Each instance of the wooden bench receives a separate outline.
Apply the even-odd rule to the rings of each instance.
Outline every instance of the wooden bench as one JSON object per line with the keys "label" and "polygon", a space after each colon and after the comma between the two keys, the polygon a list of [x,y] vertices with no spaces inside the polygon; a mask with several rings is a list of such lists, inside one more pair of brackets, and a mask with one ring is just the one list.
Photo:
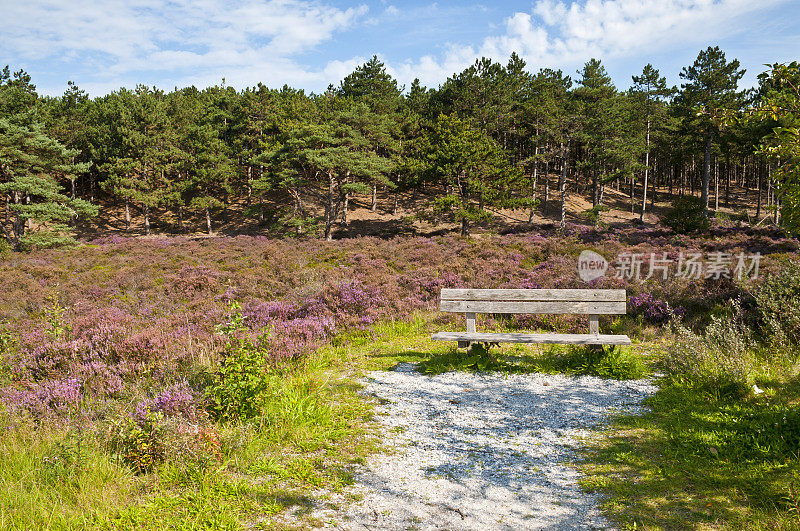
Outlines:
{"label": "wooden bench", "polygon": [[[632,342],[627,335],[607,335],[599,333],[599,315],[626,314],[626,291],[619,289],[441,289],[440,310],[444,312],[465,313],[467,332],[438,332],[431,336],[433,340],[448,341],[457,341],[459,347],[469,347],[471,343],[499,343],[503,342],[526,343],[596,345],[627,345]],[[485,333],[476,331],[476,314],[574,314],[587,315],[589,319],[589,334],[533,333]]]}

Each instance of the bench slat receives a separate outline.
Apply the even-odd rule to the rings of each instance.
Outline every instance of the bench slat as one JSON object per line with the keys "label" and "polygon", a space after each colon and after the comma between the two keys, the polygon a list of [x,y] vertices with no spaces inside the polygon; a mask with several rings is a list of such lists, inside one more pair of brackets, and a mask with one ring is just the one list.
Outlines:
{"label": "bench slat", "polygon": [[481,301],[564,301],[587,302],[626,302],[626,291],[622,289],[449,289],[445,288],[441,290],[440,300]]}
{"label": "bench slat", "polygon": [[560,301],[502,301],[442,300],[440,304],[440,310],[444,312],[493,314],[579,314],[595,315],[608,314],[626,314],[626,301],[610,302],[582,302]]}
{"label": "bench slat", "polygon": [[592,345],[627,345],[631,344],[630,338],[625,335],[564,334],[552,333],[474,333],[452,332],[440,332],[432,335],[431,340],[446,341],[482,342],[561,344]]}

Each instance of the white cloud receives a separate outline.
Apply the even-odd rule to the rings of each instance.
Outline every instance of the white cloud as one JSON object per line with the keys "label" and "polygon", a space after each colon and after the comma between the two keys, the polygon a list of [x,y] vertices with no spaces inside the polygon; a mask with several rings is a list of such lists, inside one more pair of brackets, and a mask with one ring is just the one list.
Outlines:
{"label": "white cloud", "polygon": [[[313,68],[303,63],[331,55],[323,48],[337,34],[360,24],[376,24],[421,16],[403,6],[402,11],[386,0],[380,13],[365,21],[368,9],[364,4],[342,9],[323,2],[332,0],[58,0],[0,0],[3,23],[0,27],[0,53],[7,62],[39,64],[54,72],[64,71],[60,87],[41,87],[45,93],[61,92],[64,80],[77,79],[93,96],[140,82],[156,82],[164,88],[193,84],[200,86],[217,83],[224,77],[229,84],[240,87],[263,82],[272,86],[289,85],[323,90],[329,83],[336,83],[366,58],[334,58]],[[442,42],[443,52],[387,64],[388,71],[407,87],[416,76],[427,86],[435,86],[483,56],[504,62],[513,50],[522,55],[532,70],[543,66],[574,67],[591,57],[610,59],[663,52],[736,34],[747,24],[747,15],[786,0],[536,0],[528,12],[515,12],[506,18],[498,32],[473,45]],[[444,17],[441,7],[434,3],[424,8],[431,16]],[[410,19],[408,31],[413,34],[415,21]],[[372,49],[363,48],[362,54],[371,56]]]}
{"label": "white cloud", "polygon": [[[292,57],[314,49],[338,32],[353,26],[369,9],[364,5],[341,9],[310,0],[154,0],[105,0],[101,2],[77,0],[62,3],[51,0],[16,1],[0,0],[3,16],[0,38],[5,53],[24,60],[46,62],[51,64],[66,63],[72,68],[85,70],[88,62],[99,66],[88,87],[118,87],[141,72],[169,72],[158,76],[168,84],[182,85],[189,79],[209,78],[218,82],[223,77],[241,79],[243,84],[254,84],[259,81],[277,84],[323,75],[325,68],[314,74],[293,62]],[[333,63],[329,69],[337,70],[339,63]]]}
{"label": "white cloud", "polygon": [[532,69],[548,66],[576,66],[593,57],[608,59],[665,51],[690,44],[704,42],[735,34],[742,29],[743,16],[787,0],[595,0],[577,1],[570,4],[552,0],[536,0],[530,13],[517,12],[506,18],[504,32],[500,35],[486,37],[480,46],[451,45],[439,59],[429,56],[403,63],[396,70],[402,81],[407,82],[417,76],[424,84],[435,85],[454,73],[462,70],[482,56],[505,62],[513,51],[522,56]]}

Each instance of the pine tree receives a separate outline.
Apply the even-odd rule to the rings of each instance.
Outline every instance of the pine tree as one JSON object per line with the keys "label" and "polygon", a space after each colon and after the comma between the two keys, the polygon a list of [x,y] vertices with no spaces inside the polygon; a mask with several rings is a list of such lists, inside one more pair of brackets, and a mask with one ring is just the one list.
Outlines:
{"label": "pine tree", "polygon": [[97,216],[97,208],[86,201],[71,198],[63,193],[56,179],[86,171],[88,164],[72,164],[71,159],[77,154],[77,150],[69,150],[45,134],[41,124],[35,123],[29,126],[12,124],[7,118],[0,118],[0,193],[9,195],[7,207],[12,217],[0,225],[6,241],[16,250],[38,247],[48,247],[75,243],[67,223],[79,216]]}
{"label": "pine tree", "polygon": [[361,101],[367,104],[372,111],[379,114],[391,114],[397,112],[401,103],[401,95],[402,91],[398,86],[397,82],[386,70],[385,64],[379,60],[377,56],[373,56],[369,61],[359,66],[350,74],[343,79],[337,92],[339,96]]}
{"label": "pine tree", "polygon": [[430,173],[454,192],[435,199],[434,212],[452,217],[460,224],[462,237],[468,235],[471,223],[487,220],[490,216],[487,206],[503,206],[509,199],[511,186],[520,175],[519,170],[509,164],[499,145],[480,131],[473,128],[466,122],[453,115],[439,115],[429,138],[430,151],[427,156]]}
{"label": "pine tree", "polygon": [[173,192],[168,179],[173,159],[176,139],[169,118],[167,105],[163,92],[141,85],[134,92],[123,89],[113,94],[109,100],[112,106],[113,134],[119,144],[119,150],[104,167],[109,176],[104,183],[104,188],[126,201],[126,212],[130,202],[138,203],[142,209],[145,235],[150,233],[150,216],[153,209],[169,202]]}
{"label": "pine tree", "polygon": [[719,134],[719,129],[726,113],[741,108],[743,94],[737,91],[738,83],[747,71],[739,68],[740,64],[738,60],[727,61],[724,53],[717,47],[709,47],[700,52],[693,65],[682,69],[680,77],[688,82],[681,85],[682,91],[679,95],[679,102],[683,108],[685,117],[703,137],[704,151],[703,175],[701,189],[701,200],[708,209],[711,166],[712,143]]}
{"label": "pine tree", "polygon": [[[347,195],[351,193],[367,193],[374,182],[389,187],[394,186],[387,176],[394,168],[393,160],[381,154],[379,147],[382,140],[389,136],[388,121],[371,113],[365,104],[342,101],[333,96],[322,96],[319,113],[314,120],[294,125],[282,140],[280,149],[268,154],[282,187],[294,187],[323,200],[325,207],[323,238],[332,241],[334,224],[342,211]],[[322,184],[322,192],[316,187]]]}
{"label": "pine tree", "polygon": [[614,119],[614,106],[617,93],[609,75],[599,60],[591,58],[578,73],[582,76],[578,79],[579,86],[574,93],[579,109],[581,124],[581,132],[580,139],[584,142],[588,157],[580,167],[589,172],[591,176],[593,207],[597,207],[600,202],[603,184],[609,179],[610,162],[609,157],[610,149],[618,135],[616,129],[621,122]]}
{"label": "pine tree", "polygon": [[763,73],[759,76],[759,102],[756,114],[772,129],[764,137],[761,151],[769,157],[776,166],[773,176],[777,179],[779,192],[781,197],[781,212],[784,226],[795,234],[800,234],[800,63],[795,61],[787,64],[773,64],[770,71]]}

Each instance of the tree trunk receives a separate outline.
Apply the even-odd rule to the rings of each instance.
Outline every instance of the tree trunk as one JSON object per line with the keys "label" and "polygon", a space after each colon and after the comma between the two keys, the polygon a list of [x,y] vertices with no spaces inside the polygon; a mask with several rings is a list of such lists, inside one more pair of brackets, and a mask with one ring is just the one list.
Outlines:
{"label": "tree trunk", "polygon": [[705,138],[704,165],[703,170],[701,196],[701,200],[707,212],[709,204],[709,191],[711,167],[711,158],[712,138],[711,131],[707,130]]}
{"label": "tree trunk", "polygon": [[394,195],[394,199],[393,214],[395,217],[398,213],[399,201],[399,192],[395,192]]}
{"label": "tree trunk", "polygon": [[130,207],[130,203],[128,199],[126,199],[125,204],[125,222],[126,224],[125,231],[129,231],[130,230],[131,222]]}
{"label": "tree trunk", "polygon": [[630,205],[631,213],[635,213],[635,177],[632,172],[630,176],[629,193]]}
{"label": "tree trunk", "polygon": [[371,199],[371,210],[372,212],[376,212],[377,204],[377,187],[376,183],[373,182],[372,186]]}
{"label": "tree trunk", "polygon": [[640,216],[640,222],[644,223],[644,216],[646,208],[647,192],[649,172],[649,162],[650,152],[649,148],[650,142],[650,132],[651,122],[649,116],[647,122],[646,142],[645,165],[644,172],[643,191],[642,204]]}
{"label": "tree trunk", "polygon": [[330,172],[328,175],[329,181],[328,194],[325,212],[325,226],[324,237],[326,241],[332,241],[333,225],[335,220],[334,203],[335,200],[334,195],[335,190],[334,189],[335,184],[333,175]]}
{"label": "tree trunk", "polygon": [[717,212],[719,208],[719,164],[718,157],[715,157],[714,171],[715,193],[715,206],[714,211]]}
{"label": "tree trunk", "polygon": [[144,225],[145,235],[149,235],[150,233],[150,227],[149,210],[149,206],[145,204],[143,207]]}
{"label": "tree trunk", "polygon": [[[658,173],[654,171],[652,174],[652,178],[650,179],[652,184],[651,189],[650,202],[650,206],[651,210],[653,209],[656,199],[658,179]],[[656,157],[653,157],[653,167],[658,169],[658,163]]]}
{"label": "tree trunk", "polygon": [[182,205],[179,204],[177,207],[178,219],[179,232],[184,232],[184,228],[183,211]]}
{"label": "tree trunk", "polygon": [[248,165],[247,170],[247,191],[246,204],[249,206],[251,202],[252,190],[252,166]]}
{"label": "tree trunk", "polygon": [[757,171],[757,202],[756,219],[756,223],[758,222],[761,214],[762,196],[762,172],[763,170],[760,164]]}
{"label": "tree trunk", "polygon": [[210,209],[206,207],[205,211],[207,226],[207,231],[208,235],[212,235],[212,222],[211,218]]}
{"label": "tree trunk", "polygon": [[532,184],[532,202],[529,215],[529,223],[532,223],[533,221],[535,209],[536,191],[537,183],[538,160],[536,158],[538,155],[539,148],[538,145],[535,147],[534,156],[535,156],[534,165]]}
{"label": "tree trunk", "polygon": [[548,205],[549,197],[549,160],[545,160],[544,182],[545,180],[544,199],[542,208],[542,212],[545,213]]}
{"label": "tree trunk", "polygon": [[565,228],[566,208],[566,187],[567,165],[567,158],[569,151],[569,141],[565,148],[562,142],[562,164],[561,173],[559,181],[559,188],[561,199],[560,228],[563,232]]}
{"label": "tree trunk", "polygon": [[[726,165],[726,176],[725,195],[725,199],[724,203],[726,208],[730,208],[730,195],[731,173],[731,167],[729,161]],[[746,168],[746,162],[743,170],[743,180],[746,184],[745,176]],[[747,195],[745,193],[745,198]]]}

